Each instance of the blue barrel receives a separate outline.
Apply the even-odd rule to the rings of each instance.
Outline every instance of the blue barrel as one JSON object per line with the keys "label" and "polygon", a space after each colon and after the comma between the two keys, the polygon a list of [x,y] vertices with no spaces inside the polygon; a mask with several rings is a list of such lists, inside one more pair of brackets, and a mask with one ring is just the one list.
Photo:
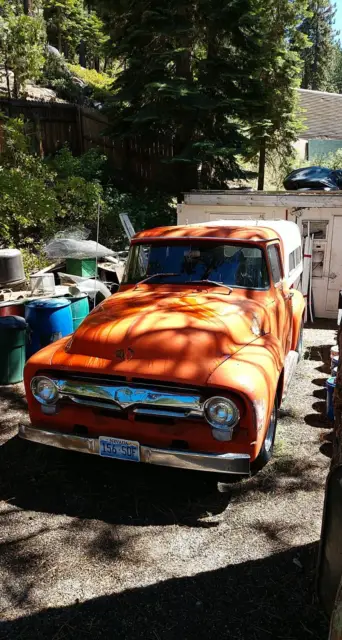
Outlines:
{"label": "blue barrel", "polygon": [[333,396],[336,383],[336,379],[335,377],[331,377],[327,379],[326,384],[327,393],[326,404],[326,410],[327,416],[332,422],[334,419],[334,413]]}
{"label": "blue barrel", "polygon": [[80,293],[79,295],[74,297],[68,298],[71,303],[71,309],[73,324],[73,332],[77,329],[81,323],[89,313],[89,300],[87,294]]}
{"label": "blue barrel", "polygon": [[73,331],[73,325],[70,300],[63,298],[53,298],[49,299],[38,299],[28,303],[25,310],[26,314],[26,319],[29,326],[28,342],[27,347],[27,356],[29,357],[44,347],[53,342],[72,333]]}

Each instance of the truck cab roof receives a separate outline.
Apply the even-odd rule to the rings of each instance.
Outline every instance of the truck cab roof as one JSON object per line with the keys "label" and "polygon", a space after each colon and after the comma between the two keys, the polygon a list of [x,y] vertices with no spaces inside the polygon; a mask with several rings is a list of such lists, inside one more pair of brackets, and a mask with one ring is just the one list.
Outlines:
{"label": "truck cab roof", "polygon": [[140,232],[134,236],[131,243],[149,243],[155,241],[192,240],[218,239],[231,241],[248,242],[265,242],[275,240],[280,240],[283,259],[285,276],[290,284],[298,278],[302,271],[301,238],[299,227],[293,221],[277,220],[229,220],[228,219],[182,226],[160,227]]}

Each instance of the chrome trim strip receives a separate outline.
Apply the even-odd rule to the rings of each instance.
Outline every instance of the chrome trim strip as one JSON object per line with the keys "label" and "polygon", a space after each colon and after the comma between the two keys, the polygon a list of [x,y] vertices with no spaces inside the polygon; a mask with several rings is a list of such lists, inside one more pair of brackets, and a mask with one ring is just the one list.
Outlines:
{"label": "chrome trim strip", "polygon": [[[231,453],[221,454],[210,454],[185,451],[181,451],[162,449],[141,445],[140,449],[141,457],[141,461],[145,463],[178,468],[230,474],[250,475],[250,456],[247,454]],[[97,455],[99,455],[99,443],[98,439],[67,434],[49,431],[26,424],[19,424],[19,437],[25,440],[56,447],[62,449],[70,450]]]}
{"label": "chrome trim strip", "polygon": [[198,417],[203,417],[203,407],[199,394],[183,390],[177,390],[170,392],[151,387],[133,386],[123,383],[115,383],[111,385],[106,385],[87,383],[71,380],[58,379],[51,377],[57,388],[61,399],[66,398],[78,404],[101,407],[118,411],[131,408],[143,413],[146,406],[146,414],[150,416],[150,411],[147,407],[153,407],[153,415],[157,415],[160,409],[160,415],[174,415],[179,409],[178,417],[185,417],[192,412],[196,412]]}

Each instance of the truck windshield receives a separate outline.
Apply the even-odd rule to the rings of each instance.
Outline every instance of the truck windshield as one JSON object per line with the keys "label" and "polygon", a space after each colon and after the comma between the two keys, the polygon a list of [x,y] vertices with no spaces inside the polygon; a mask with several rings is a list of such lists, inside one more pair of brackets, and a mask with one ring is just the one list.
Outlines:
{"label": "truck windshield", "polygon": [[252,289],[267,289],[269,285],[269,278],[264,253],[260,248],[249,245],[235,244],[225,244],[213,242],[197,242],[193,244],[173,243],[136,244],[131,247],[125,273],[122,282],[124,284],[135,284],[154,275],[147,284],[151,286],[162,283],[179,284],[194,281],[210,280],[223,283],[229,286]]}

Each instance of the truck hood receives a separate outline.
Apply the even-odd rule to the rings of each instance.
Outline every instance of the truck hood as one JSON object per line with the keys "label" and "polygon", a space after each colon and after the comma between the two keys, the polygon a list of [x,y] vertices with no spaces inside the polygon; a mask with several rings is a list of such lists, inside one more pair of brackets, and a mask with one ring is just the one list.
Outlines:
{"label": "truck hood", "polygon": [[97,307],[85,320],[65,346],[55,352],[51,364],[102,373],[139,377],[149,377],[160,380],[181,381],[191,384],[204,384],[215,368],[227,358],[269,331],[268,320],[264,305],[250,299],[212,289],[201,291],[159,291],[155,288],[141,291],[126,290],[113,296]]}

